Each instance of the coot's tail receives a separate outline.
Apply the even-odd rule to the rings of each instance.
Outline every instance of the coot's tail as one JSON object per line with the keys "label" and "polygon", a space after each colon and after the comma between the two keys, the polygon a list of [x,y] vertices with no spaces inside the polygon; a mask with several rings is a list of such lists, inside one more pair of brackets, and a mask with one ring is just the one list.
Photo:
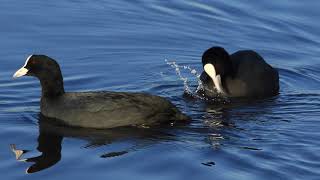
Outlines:
{"label": "coot's tail", "polygon": [[192,119],[190,117],[180,111],[179,109],[175,108],[174,107],[175,114],[173,118],[175,121],[189,121]]}

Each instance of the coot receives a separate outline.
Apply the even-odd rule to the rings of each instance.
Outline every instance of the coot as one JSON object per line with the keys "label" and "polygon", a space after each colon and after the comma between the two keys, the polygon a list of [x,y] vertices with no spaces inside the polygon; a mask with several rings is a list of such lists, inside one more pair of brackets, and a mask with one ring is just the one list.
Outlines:
{"label": "coot", "polygon": [[99,129],[106,128],[112,128],[122,126],[144,126],[186,120],[190,119],[180,111],[170,102],[164,98],[157,96],[144,93],[112,92],[107,91],[101,92],[65,92],[63,82],[62,74],[58,63],[53,59],[45,55],[30,55],[27,59],[23,67],[18,70],[12,77],[17,78],[23,76],[33,76],[38,78],[42,87],[41,104],[41,113],[45,116],[56,119],[67,125],[86,128],[95,128]]}
{"label": "coot", "polygon": [[278,71],[265,62],[265,60],[257,53],[251,50],[246,50],[238,51],[231,55],[222,47],[211,47],[203,53],[202,60],[204,71],[200,76],[203,86],[203,94],[208,97],[214,97],[218,96],[229,97],[256,98],[262,98],[274,96],[279,93],[279,78]]}

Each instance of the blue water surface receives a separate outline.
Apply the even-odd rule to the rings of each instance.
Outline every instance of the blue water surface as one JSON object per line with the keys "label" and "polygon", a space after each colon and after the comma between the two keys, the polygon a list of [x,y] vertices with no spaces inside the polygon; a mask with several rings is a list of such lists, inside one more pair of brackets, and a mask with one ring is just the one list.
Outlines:
{"label": "blue water surface", "polygon": [[[19,179],[129,179],[152,180],[187,179],[241,179],[245,180],[266,179],[320,179],[320,125],[319,121],[320,93],[320,62],[319,58],[320,34],[319,12],[320,0],[302,1],[296,0],[272,1],[178,0],[174,1],[148,0],[87,1],[81,0],[31,1],[1,0],[0,23],[0,171],[2,180]],[[192,123],[182,126],[136,129],[90,130],[55,126],[39,115],[40,83],[34,78],[11,79],[12,74],[23,65],[29,54],[45,54],[56,59],[61,65],[67,91],[89,91],[102,90],[147,92],[168,98],[184,112],[192,117]],[[186,87],[174,68],[166,63],[175,61],[188,88],[194,90],[198,85],[196,75],[191,73],[189,69],[202,73],[201,56],[203,51],[214,45],[222,46],[231,53],[241,49],[253,49],[262,55],[266,61],[279,70],[281,91],[278,97],[256,102],[215,104],[183,97]],[[17,161],[10,149],[10,144],[15,144],[18,149],[29,150],[22,158],[27,158],[29,162]],[[33,174],[25,174],[26,169],[33,170]]]}

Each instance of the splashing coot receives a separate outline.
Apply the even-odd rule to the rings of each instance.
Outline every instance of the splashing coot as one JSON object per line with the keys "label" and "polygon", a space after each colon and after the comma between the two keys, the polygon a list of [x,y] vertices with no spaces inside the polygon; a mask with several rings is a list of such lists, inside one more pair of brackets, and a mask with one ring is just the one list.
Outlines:
{"label": "splashing coot", "polygon": [[250,50],[246,50],[238,51],[231,55],[222,47],[212,47],[205,51],[202,56],[202,62],[204,70],[200,77],[203,85],[203,94],[209,97],[213,97],[220,95],[227,97],[257,98],[262,98],[274,96],[279,93],[279,78],[278,71],[265,62],[265,61],[257,52]]}

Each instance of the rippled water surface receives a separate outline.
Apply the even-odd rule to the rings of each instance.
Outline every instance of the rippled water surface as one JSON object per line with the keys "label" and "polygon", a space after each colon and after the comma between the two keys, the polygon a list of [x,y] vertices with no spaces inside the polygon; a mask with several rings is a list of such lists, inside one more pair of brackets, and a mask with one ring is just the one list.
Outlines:
{"label": "rippled water surface", "polygon": [[[320,61],[318,57],[320,43],[319,2],[314,0],[305,2],[296,0],[276,2],[262,1],[209,1],[179,0],[170,2],[150,0],[89,1],[75,0],[39,1],[1,0],[0,23],[0,55],[1,59],[0,74],[0,169],[1,179],[83,179],[87,178],[104,179],[243,179],[320,179],[320,125],[319,121],[320,93]],[[67,91],[111,90],[116,91],[141,91],[163,96],[169,99],[194,120],[189,124],[180,126],[138,129],[126,128],[106,130],[90,130],[55,126],[39,114],[40,84],[35,78],[24,78],[12,80],[12,75],[24,62],[27,56],[33,53],[46,54],[58,60],[61,65]],[[200,59],[203,51],[213,45],[224,46],[230,53],[242,49],[252,49],[260,53],[268,62],[279,70],[281,91],[278,97],[256,102],[215,104],[187,98],[182,95],[186,87],[195,90],[197,86],[196,73],[201,73],[202,69]],[[10,144],[14,144],[17,149],[28,150],[23,156],[29,162],[17,161],[10,149]],[[177,70],[169,65],[176,62]],[[26,170],[35,173],[25,175]],[[176,72],[182,73],[180,78]]]}

